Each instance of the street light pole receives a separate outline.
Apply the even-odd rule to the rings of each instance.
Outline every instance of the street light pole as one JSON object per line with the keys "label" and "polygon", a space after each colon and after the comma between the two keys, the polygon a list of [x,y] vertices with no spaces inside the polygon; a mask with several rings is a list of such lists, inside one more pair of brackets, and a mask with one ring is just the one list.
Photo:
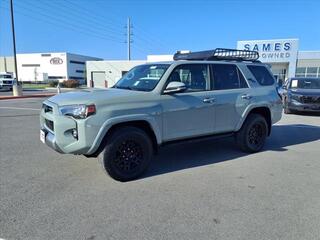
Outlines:
{"label": "street light pole", "polygon": [[14,18],[13,4],[13,0],[10,0],[10,4],[11,22],[12,34],[13,42],[14,60],[15,70],[16,80],[16,84],[14,84],[13,89],[13,95],[18,96],[22,95],[22,86],[20,86],[19,81],[18,74],[17,63],[16,46],[15,35]]}

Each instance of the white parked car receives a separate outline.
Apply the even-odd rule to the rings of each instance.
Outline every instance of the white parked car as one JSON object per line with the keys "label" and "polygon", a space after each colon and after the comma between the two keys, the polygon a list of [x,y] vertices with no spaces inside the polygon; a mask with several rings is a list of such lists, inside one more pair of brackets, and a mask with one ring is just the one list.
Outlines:
{"label": "white parked car", "polygon": [[14,82],[15,82],[15,80],[12,73],[2,72],[0,72],[0,89],[7,90],[12,90]]}

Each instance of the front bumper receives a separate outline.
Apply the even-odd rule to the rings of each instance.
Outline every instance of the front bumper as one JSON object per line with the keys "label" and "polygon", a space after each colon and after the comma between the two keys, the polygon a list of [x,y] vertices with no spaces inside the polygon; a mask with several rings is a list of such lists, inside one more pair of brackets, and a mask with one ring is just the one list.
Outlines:
{"label": "front bumper", "polygon": [[320,104],[311,103],[305,104],[307,103],[301,103],[296,101],[292,101],[288,103],[288,108],[295,111],[299,111],[304,112],[302,111],[311,112],[320,112]]}
{"label": "front bumper", "polygon": [[0,84],[0,89],[5,90],[12,90],[13,86],[11,85],[2,84],[1,86]]}
{"label": "front bumper", "polygon": [[[76,120],[72,118],[61,115],[58,110],[58,106],[47,100],[43,103],[47,106],[42,108],[40,116],[40,129],[44,131],[45,135],[45,144],[54,150],[60,153],[82,154],[86,154],[91,147],[94,140],[99,130],[98,126],[92,124],[92,116],[86,119]],[[77,137],[73,137],[73,130],[77,131],[78,135]]]}
{"label": "front bumper", "polygon": [[64,153],[63,152],[59,147],[56,142],[56,138],[54,134],[50,132],[43,128],[44,129],[40,129],[45,133],[45,144],[56,151],[60,153]]}

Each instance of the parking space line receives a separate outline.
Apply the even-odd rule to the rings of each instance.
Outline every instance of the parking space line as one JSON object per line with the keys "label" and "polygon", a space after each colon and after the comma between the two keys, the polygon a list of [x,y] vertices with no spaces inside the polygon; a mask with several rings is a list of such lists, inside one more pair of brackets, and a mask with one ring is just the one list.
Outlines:
{"label": "parking space line", "polygon": [[30,108],[26,108],[12,107],[0,107],[0,109],[5,109],[20,110],[27,110],[40,111],[40,109]]}

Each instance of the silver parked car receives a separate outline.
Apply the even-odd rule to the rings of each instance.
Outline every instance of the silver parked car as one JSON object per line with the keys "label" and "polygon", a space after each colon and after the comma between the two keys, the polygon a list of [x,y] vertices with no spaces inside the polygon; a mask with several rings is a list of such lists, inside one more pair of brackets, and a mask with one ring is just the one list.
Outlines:
{"label": "silver parked car", "polygon": [[276,82],[268,67],[257,60],[259,56],[257,52],[227,49],[217,49],[208,51],[183,53],[177,52],[174,56],[175,61],[170,62],[152,63],[136,66],[131,70],[110,89],[91,89],[61,94],[51,97],[43,103],[40,119],[41,124],[40,137],[42,141],[55,150],[61,153],[82,154],[88,157],[99,157],[106,172],[115,179],[121,181],[126,181],[137,178],[146,170],[154,154],[159,146],[177,141],[214,136],[227,136],[234,135],[237,143],[242,150],[251,153],[259,151],[263,148],[266,137],[270,134],[272,125],[281,119],[282,109],[281,100],[276,90]]}

